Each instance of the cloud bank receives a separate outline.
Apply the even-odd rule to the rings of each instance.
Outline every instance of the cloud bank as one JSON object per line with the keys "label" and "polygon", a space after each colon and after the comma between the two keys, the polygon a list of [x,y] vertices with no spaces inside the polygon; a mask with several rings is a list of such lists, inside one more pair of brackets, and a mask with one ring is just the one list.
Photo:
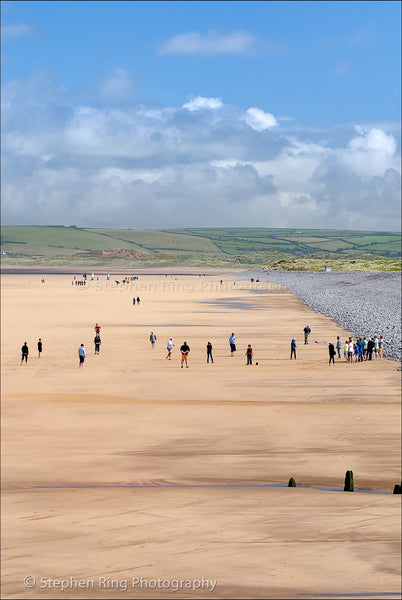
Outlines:
{"label": "cloud bank", "polygon": [[174,54],[193,55],[216,56],[222,54],[239,55],[252,53],[264,45],[255,36],[243,31],[234,32],[227,34],[221,34],[215,31],[210,31],[206,34],[202,34],[198,32],[183,33],[175,36],[164,43],[158,51],[162,54]]}
{"label": "cloud bank", "polygon": [[[160,228],[187,226],[241,226],[345,228],[398,231],[400,224],[400,159],[397,140],[386,127],[355,124],[324,132],[292,127],[289,121],[282,125],[280,119],[258,107],[243,109],[228,105],[220,98],[197,96],[180,106],[159,108],[140,105],[74,105],[67,90],[36,76],[28,80],[15,80],[2,87],[2,224],[57,224],[105,227]],[[134,93],[132,81],[125,71],[117,70],[102,82],[101,94],[109,99]]]}

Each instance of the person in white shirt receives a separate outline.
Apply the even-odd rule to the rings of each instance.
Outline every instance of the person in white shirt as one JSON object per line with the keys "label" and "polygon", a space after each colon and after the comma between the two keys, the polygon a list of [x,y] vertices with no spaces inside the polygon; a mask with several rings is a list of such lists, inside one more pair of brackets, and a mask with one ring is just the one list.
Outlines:
{"label": "person in white shirt", "polygon": [[233,357],[236,350],[236,337],[234,333],[233,332],[229,338],[229,341],[231,353],[231,357]]}
{"label": "person in white shirt", "polygon": [[353,361],[354,346],[352,338],[349,338],[348,347],[348,360],[351,364]]}
{"label": "person in white shirt", "polygon": [[166,359],[172,360],[171,359],[172,349],[174,345],[173,342],[172,337],[170,337],[167,342],[167,349],[168,353],[166,357]]}

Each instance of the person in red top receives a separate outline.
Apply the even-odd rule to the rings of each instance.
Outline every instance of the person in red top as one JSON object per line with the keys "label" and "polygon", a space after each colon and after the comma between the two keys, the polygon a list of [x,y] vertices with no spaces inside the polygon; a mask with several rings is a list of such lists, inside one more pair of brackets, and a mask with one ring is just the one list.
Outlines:
{"label": "person in red top", "polygon": [[98,324],[97,322],[95,326],[94,330],[95,328],[95,332],[98,336],[100,334],[100,330],[101,328]]}
{"label": "person in red top", "polygon": [[247,361],[247,365],[251,365],[252,364],[252,360],[253,352],[251,345],[249,344],[246,351]]}

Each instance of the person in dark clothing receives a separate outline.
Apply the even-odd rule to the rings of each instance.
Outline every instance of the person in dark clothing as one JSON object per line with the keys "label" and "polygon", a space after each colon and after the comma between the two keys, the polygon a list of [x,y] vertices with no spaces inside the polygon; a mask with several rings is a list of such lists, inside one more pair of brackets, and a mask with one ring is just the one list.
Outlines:
{"label": "person in dark clothing", "polygon": [[99,354],[101,342],[101,339],[99,334],[96,334],[95,338],[94,336],[95,354]]}
{"label": "person in dark clothing", "polygon": [[331,361],[333,365],[335,365],[334,358],[336,354],[336,352],[333,344],[331,343],[330,342],[328,347],[329,349],[329,365],[331,365]]}
{"label": "person in dark clothing", "polygon": [[372,360],[373,359],[374,343],[373,339],[371,339],[368,341],[367,348],[367,358],[368,360]]}
{"label": "person in dark clothing", "polygon": [[252,365],[252,361],[253,351],[251,345],[249,344],[246,350],[247,361],[247,365]]}
{"label": "person in dark clothing", "polygon": [[24,344],[21,349],[22,356],[21,359],[21,364],[22,366],[24,359],[26,364],[27,364],[27,362],[29,353],[29,349],[28,348],[27,343],[25,340]]}
{"label": "person in dark clothing", "polygon": [[38,350],[38,358],[42,357],[41,356],[42,351],[43,347],[43,345],[40,337],[37,344]]}
{"label": "person in dark clothing", "polygon": [[137,305],[141,304],[140,303],[140,299],[141,298],[137,297]]}
{"label": "person in dark clothing", "polygon": [[292,359],[293,355],[295,360],[296,358],[296,350],[297,346],[295,340],[296,339],[292,339],[291,344],[291,350],[290,359]]}
{"label": "person in dark clothing", "polygon": [[182,345],[180,349],[182,357],[181,362],[181,367],[182,369],[184,365],[184,361],[186,364],[186,368],[188,368],[188,356],[190,351],[190,347],[188,346],[186,340],[183,345]]}
{"label": "person in dark clothing", "polygon": [[309,342],[309,336],[311,332],[311,329],[309,325],[305,325],[307,326],[304,329],[304,344],[308,344]]}
{"label": "person in dark clothing", "polygon": [[213,363],[212,348],[212,344],[213,343],[209,342],[207,344],[207,363],[209,363],[209,359],[211,359],[212,364]]}

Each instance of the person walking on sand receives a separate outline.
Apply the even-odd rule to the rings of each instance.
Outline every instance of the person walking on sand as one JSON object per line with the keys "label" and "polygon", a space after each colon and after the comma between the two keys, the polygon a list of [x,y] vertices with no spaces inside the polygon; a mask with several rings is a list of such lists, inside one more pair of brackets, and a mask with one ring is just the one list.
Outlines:
{"label": "person walking on sand", "polygon": [[252,365],[253,350],[250,344],[249,344],[246,350],[247,363],[245,364],[249,365]]}
{"label": "person walking on sand", "polygon": [[101,343],[101,339],[99,334],[96,334],[96,336],[94,338],[95,354],[99,355],[100,347]]}
{"label": "person walking on sand", "polygon": [[331,361],[334,366],[335,366],[334,358],[336,354],[336,352],[333,344],[331,343],[330,342],[328,347],[329,349],[329,366],[331,365]]}
{"label": "person walking on sand", "polygon": [[85,347],[84,349],[84,344],[81,344],[81,345],[78,350],[79,360],[79,367],[82,368],[84,367],[84,363],[86,356]]}
{"label": "person walking on sand", "polygon": [[309,344],[309,338],[311,331],[311,329],[309,325],[306,325],[306,326],[303,331],[304,331],[304,345]]}
{"label": "person walking on sand", "polygon": [[188,345],[186,341],[185,340],[183,345],[182,345],[180,349],[182,357],[181,360],[181,367],[182,369],[184,365],[184,361],[186,364],[186,368],[188,368],[189,367],[188,362],[188,356],[190,351],[190,347]]}
{"label": "person walking on sand", "polygon": [[133,298],[133,305],[135,305],[136,301],[134,297]]}
{"label": "person walking on sand", "polygon": [[170,337],[167,342],[167,347],[168,355],[167,353],[166,359],[171,360],[172,349],[174,345],[173,342],[172,337]]}
{"label": "person walking on sand", "polygon": [[345,340],[344,347],[344,357],[347,362],[348,360],[348,351],[349,345],[347,340]]}
{"label": "person walking on sand", "polygon": [[137,297],[137,305],[140,305],[140,299],[141,298]]}
{"label": "person walking on sand", "polygon": [[157,338],[153,331],[151,331],[150,338],[151,347],[154,348],[155,344],[155,343],[157,340]]}
{"label": "person walking on sand", "polygon": [[234,333],[232,332],[231,336],[229,338],[230,349],[231,353],[231,357],[233,357],[236,350],[236,337]]}
{"label": "person walking on sand", "polygon": [[43,347],[43,345],[40,337],[37,344],[38,350],[38,358],[42,357],[41,356],[42,351]]}
{"label": "person walking on sand", "polygon": [[213,363],[212,348],[212,343],[209,341],[207,344],[207,364],[209,363],[209,359],[211,359],[211,363]]}
{"label": "person walking on sand", "polygon": [[291,344],[291,350],[290,359],[292,359],[293,355],[295,360],[296,360],[296,349],[297,347],[295,339],[292,339]]}
{"label": "person walking on sand", "polygon": [[338,353],[338,359],[341,359],[341,353],[342,343],[340,337],[341,336],[337,336],[336,348]]}
{"label": "person walking on sand", "polygon": [[27,365],[28,355],[29,355],[29,351],[26,340],[24,343],[24,344],[21,349],[21,366],[25,360],[25,364]]}

